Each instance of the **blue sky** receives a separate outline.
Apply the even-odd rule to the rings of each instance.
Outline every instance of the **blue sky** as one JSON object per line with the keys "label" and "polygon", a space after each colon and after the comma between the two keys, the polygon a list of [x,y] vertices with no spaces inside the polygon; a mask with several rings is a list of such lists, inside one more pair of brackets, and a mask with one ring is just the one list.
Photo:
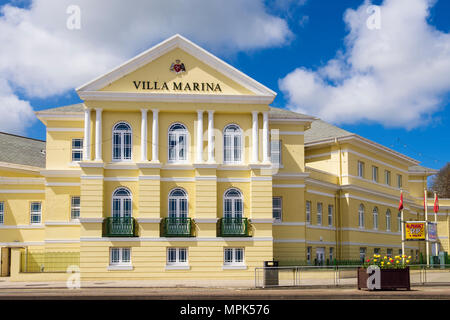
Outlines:
{"label": "blue sky", "polygon": [[[250,1],[246,2],[230,1],[230,9],[217,13],[217,7],[196,6],[194,14],[198,14],[203,25],[186,18],[182,10],[176,10],[183,4],[175,0],[167,8],[155,7],[149,8],[140,1],[136,0],[137,11],[132,10],[124,17],[118,4],[115,10],[113,1],[101,11],[90,2],[76,1],[67,2],[80,5],[82,28],[80,33],[62,31],[67,14],[64,5],[50,5],[45,0],[0,2],[0,6],[23,8],[17,16],[12,10],[0,12],[0,31],[15,36],[10,39],[0,36],[3,43],[11,43],[12,49],[0,55],[0,59],[10,63],[16,68],[0,68],[0,99],[7,99],[9,110],[1,110],[0,131],[9,131],[40,139],[45,139],[45,127],[38,121],[33,120],[31,114],[12,127],[13,120],[8,119],[13,107],[28,112],[80,102],[74,88],[112,68],[175,33],[180,33],[279,94],[271,105],[282,108],[286,107],[320,117],[341,127],[421,161],[424,166],[436,169],[443,167],[450,160],[450,136],[447,131],[450,120],[450,87],[444,73],[450,78],[448,67],[449,52],[441,49],[438,44],[448,40],[450,29],[450,1],[407,0],[404,7],[396,7],[388,1],[365,2],[361,0]],[[370,16],[364,9],[371,4],[380,6],[381,28],[379,32],[383,39],[399,32],[401,40],[389,44],[387,56],[383,58],[384,51],[364,60],[370,53],[358,48],[361,43],[372,43],[377,31],[369,32],[361,25],[359,17]],[[363,98],[354,108],[352,96],[357,94],[349,83],[357,83],[362,78],[371,82],[368,105]],[[395,73],[401,76],[393,77],[389,73],[390,56],[398,55],[406,62]],[[414,45],[425,59],[440,62],[436,68],[419,65],[422,61],[414,55],[400,56],[406,52],[414,51]],[[118,23],[130,27],[130,34],[117,35],[117,43],[108,30],[114,31]],[[336,59],[343,68],[338,75],[329,73],[325,67]],[[389,17],[404,14],[408,24],[416,31],[408,33],[408,28]],[[34,51],[33,55],[23,55],[27,70],[16,56],[23,49]],[[38,43],[25,46],[19,40],[43,37]],[[213,17],[217,23],[201,20],[212,12],[223,15]],[[145,8],[152,12],[154,25],[148,25]],[[92,61],[93,67],[80,67],[79,61]],[[424,6],[428,7],[425,22],[419,18]],[[312,90],[304,89],[310,79],[315,79]],[[214,23],[213,30],[204,30],[207,22]],[[395,84],[399,85],[406,94],[397,94]],[[343,118],[339,116],[339,107],[347,112]],[[393,84],[386,87],[376,81],[385,81]],[[234,24],[247,32],[233,30]],[[423,74],[423,85],[420,80],[422,69],[428,71]],[[52,53],[51,49],[59,59],[48,58]],[[57,81],[70,76],[73,81]],[[84,50],[69,48],[72,44]],[[42,44],[46,41],[49,45],[43,49]],[[22,27],[26,21],[28,29]]]}

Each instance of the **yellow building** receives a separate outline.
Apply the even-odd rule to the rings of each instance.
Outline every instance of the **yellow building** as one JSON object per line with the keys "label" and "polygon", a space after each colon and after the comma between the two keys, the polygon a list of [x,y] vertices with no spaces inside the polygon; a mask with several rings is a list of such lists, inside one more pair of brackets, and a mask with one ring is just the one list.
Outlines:
{"label": "yellow building", "polygon": [[[60,257],[62,265],[75,261],[79,265],[82,280],[117,279],[253,279],[255,267],[262,267],[264,261],[277,260],[283,263],[310,263],[349,259],[356,260],[374,253],[398,255],[401,245],[400,223],[397,209],[401,189],[405,200],[405,220],[423,220],[423,194],[427,177],[436,171],[419,166],[417,161],[376,143],[309,116],[269,106],[277,94],[181,36],[177,34],[76,90],[83,103],[35,112],[47,129],[46,142],[0,133],[0,245],[2,249],[2,274],[15,274],[14,279],[36,279],[19,272],[38,267],[41,271],[58,270],[46,257]],[[448,250],[448,204],[441,202],[439,234],[444,249]],[[422,242],[407,242],[405,251],[415,257],[425,250]]]}

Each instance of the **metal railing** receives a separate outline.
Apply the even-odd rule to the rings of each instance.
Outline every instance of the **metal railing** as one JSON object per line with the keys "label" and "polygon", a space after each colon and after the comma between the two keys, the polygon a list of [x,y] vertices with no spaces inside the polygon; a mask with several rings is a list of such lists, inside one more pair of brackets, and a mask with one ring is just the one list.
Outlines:
{"label": "metal railing", "polygon": [[[362,265],[341,265],[337,266],[300,266],[278,267],[261,267],[255,268],[255,287],[259,288],[272,287],[298,287],[321,286],[352,286],[357,287],[357,271]],[[410,265],[410,282],[412,286],[417,285],[450,285],[450,265],[429,265],[418,264],[414,265]]]}
{"label": "metal railing", "polygon": [[109,217],[104,219],[103,224],[103,237],[137,237],[136,228],[136,220],[132,217]]}
{"label": "metal railing", "polygon": [[21,265],[20,272],[27,273],[66,273],[69,266],[80,266],[80,252],[47,252],[25,251],[21,251]]}
{"label": "metal railing", "polygon": [[219,236],[226,237],[247,237],[251,236],[249,232],[249,225],[248,218],[238,217],[232,218],[221,218],[219,222]]}
{"label": "metal railing", "polygon": [[162,236],[167,237],[189,237],[193,236],[192,229],[192,222],[191,218],[183,217],[165,217],[162,222]]}

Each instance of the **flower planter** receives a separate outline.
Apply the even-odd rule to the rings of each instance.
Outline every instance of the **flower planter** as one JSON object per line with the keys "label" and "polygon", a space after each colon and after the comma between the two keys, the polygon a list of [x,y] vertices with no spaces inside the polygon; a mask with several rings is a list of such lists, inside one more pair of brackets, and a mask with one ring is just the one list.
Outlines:
{"label": "flower planter", "polygon": [[[379,269],[380,273],[380,290],[388,290],[403,289],[410,290],[410,275],[409,266],[401,269]],[[359,268],[357,272],[358,282],[358,290],[363,289],[367,289],[367,280],[370,275],[367,272],[367,268]]]}

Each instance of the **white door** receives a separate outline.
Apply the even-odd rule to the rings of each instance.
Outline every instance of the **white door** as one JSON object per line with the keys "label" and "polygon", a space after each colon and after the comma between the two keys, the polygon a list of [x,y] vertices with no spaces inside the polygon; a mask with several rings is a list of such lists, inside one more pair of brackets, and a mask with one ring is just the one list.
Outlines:
{"label": "white door", "polygon": [[321,247],[323,248],[316,248],[316,257],[318,264],[323,264],[323,263],[325,259],[325,248]]}

